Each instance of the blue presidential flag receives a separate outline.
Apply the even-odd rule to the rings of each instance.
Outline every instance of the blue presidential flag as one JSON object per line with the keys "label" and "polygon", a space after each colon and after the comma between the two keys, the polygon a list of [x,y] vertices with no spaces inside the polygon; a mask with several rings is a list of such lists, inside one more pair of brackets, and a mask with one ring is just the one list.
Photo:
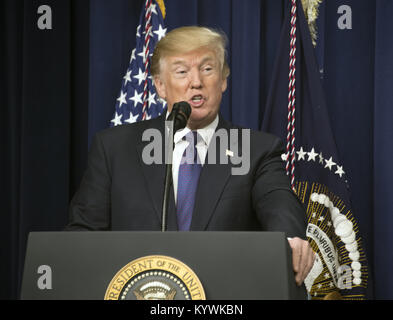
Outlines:
{"label": "blue presidential flag", "polygon": [[111,126],[117,126],[126,123],[132,123],[157,117],[162,114],[166,106],[164,101],[159,98],[155,90],[150,72],[150,59],[153,53],[156,43],[165,36],[166,30],[163,19],[164,5],[163,1],[146,0],[141,13],[139,23],[136,34],[136,46],[131,55],[129,66],[123,79],[119,96],[116,101],[114,118],[111,121]]}
{"label": "blue presidential flag", "polygon": [[261,130],[273,133],[281,137],[286,142],[286,152],[282,155],[293,189],[305,207],[308,221],[307,236],[314,251],[318,253],[318,257],[305,283],[310,296],[315,299],[332,298],[357,299],[365,298],[368,276],[368,266],[359,231],[351,206],[347,176],[344,165],[340,160],[331,127],[323,92],[318,65],[315,58],[313,45],[308,24],[306,20],[300,0],[291,0],[282,29],[280,44]]}

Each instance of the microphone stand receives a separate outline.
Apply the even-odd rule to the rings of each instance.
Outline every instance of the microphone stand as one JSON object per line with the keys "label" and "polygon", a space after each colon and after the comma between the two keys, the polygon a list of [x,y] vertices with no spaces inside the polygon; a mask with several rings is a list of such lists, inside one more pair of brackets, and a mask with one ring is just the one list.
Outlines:
{"label": "microphone stand", "polygon": [[165,137],[165,141],[168,141],[168,146],[166,146],[166,163],[164,185],[164,189],[162,211],[162,220],[161,231],[163,232],[167,231],[167,225],[168,209],[169,203],[170,189],[172,185],[173,180],[172,173],[172,164],[174,145],[174,123],[177,116],[178,110],[174,110],[170,115],[165,123],[165,134],[166,136],[168,131],[168,137]]}
{"label": "microphone stand", "polygon": [[168,118],[165,122],[165,142],[168,141],[168,145],[165,143],[166,167],[165,171],[164,190],[162,210],[162,222],[161,231],[164,232],[167,230],[167,222],[169,202],[170,190],[173,181],[172,172],[172,163],[174,146],[174,135],[176,131],[184,128],[191,113],[191,107],[187,102],[183,101],[174,104],[171,113]]}

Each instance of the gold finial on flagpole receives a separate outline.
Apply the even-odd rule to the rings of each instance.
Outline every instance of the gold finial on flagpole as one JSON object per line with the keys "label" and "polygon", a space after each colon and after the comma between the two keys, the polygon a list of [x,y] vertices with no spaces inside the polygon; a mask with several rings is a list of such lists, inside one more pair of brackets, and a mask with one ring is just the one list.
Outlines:
{"label": "gold finial on flagpole", "polygon": [[317,43],[318,33],[316,23],[317,18],[318,20],[319,12],[319,7],[323,0],[301,0],[306,19],[308,23],[311,36],[313,45],[315,47]]}
{"label": "gold finial on flagpole", "polygon": [[165,7],[164,0],[156,0],[158,5],[159,5],[160,9],[161,12],[164,19],[165,19],[166,11]]}

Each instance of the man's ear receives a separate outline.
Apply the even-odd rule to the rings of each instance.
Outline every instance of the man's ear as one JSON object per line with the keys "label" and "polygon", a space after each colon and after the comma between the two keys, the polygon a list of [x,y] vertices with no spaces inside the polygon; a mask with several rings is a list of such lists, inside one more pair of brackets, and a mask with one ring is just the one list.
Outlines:
{"label": "man's ear", "polygon": [[160,77],[161,76],[157,75],[153,77],[154,83],[154,85],[158,94],[160,97],[161,98],[165,100],[166,98],[165,84],[164,83]]}
{"label": "man's ear", "polygon": [[227,78],[226,78],[222,80],[222,83],[221,88],[223,94],[226,90],[227,88]]}

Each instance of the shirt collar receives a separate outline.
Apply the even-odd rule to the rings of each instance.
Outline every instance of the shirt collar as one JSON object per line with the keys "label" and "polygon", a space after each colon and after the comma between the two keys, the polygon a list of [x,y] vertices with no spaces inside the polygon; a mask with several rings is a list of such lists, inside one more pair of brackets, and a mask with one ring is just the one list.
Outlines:
{"label": "shirt collar", "polygon": [[[215,132],[218,125],[219,119],[218,113],[215,118],[210,124],[203,128],[197,130],[197,132],[200,136],[206,145],[209,146],[211,140]],[[182,140],[185,135],[192,130],[189,129],[191,128],[185,127],[184,129],[180,130],[177,131],[174,136],[174,142],[175,144]]]}

